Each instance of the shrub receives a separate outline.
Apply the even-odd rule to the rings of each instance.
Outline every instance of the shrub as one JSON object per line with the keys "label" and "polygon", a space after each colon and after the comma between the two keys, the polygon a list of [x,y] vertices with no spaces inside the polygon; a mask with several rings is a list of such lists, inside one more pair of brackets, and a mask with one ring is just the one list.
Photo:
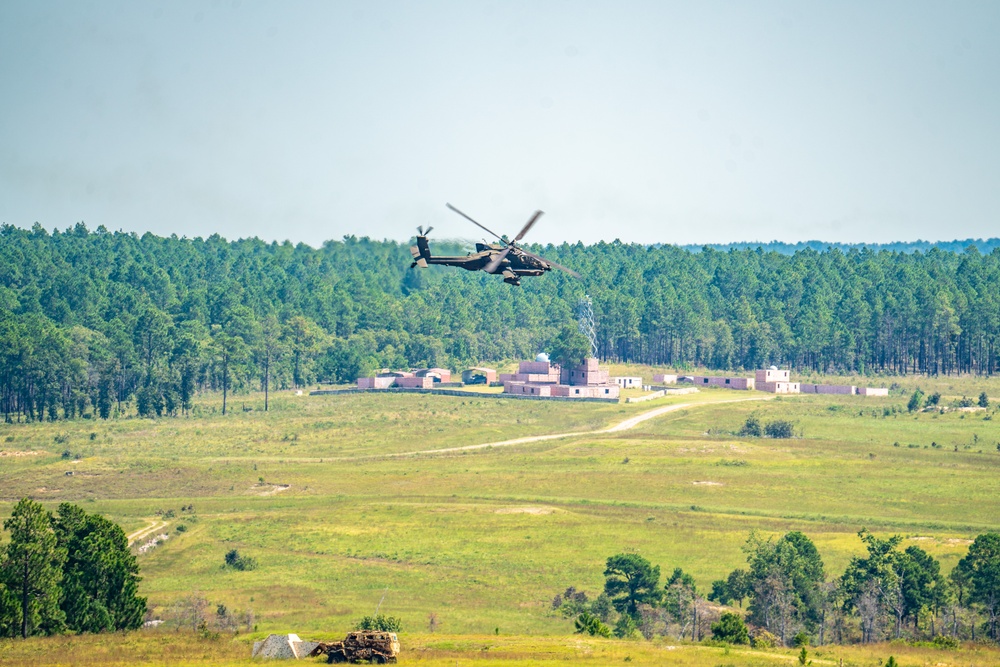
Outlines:
{"label": "shrub", "polygon": [[750,414],[747,418],[744,424],[737,435],[748,437],[761,437],[763,434],[763,430],[759,419],[754,414]]}
{"label": "shrub", "polygon": [[255,570],[258,566],[257,560],[249,556],[241,555],[235,548],[225,554],[225,565],[239,571],[246,571]]}
{"label": "shrub", "polygon": [[632,638],[637,634],[638,628],[635,620],[629,614],[622,614],[617,621],[613,630],[614,636],[620,638]]}
{"label": "shrub", "polygon": [[796,648],[808,646],[810,642],[810,638],[808,634],[803,631],[799,631],[792,639],[792,646]]}
{"label": "shrub", "polygon": [[575,621],[575,632],[579,634],[585,633],[592,636],[611,637],[611,629],[606,625],[596,616],[588,612],[584,612],[579,615]]}
{"label": "shrub", "polygon": [[766,435],[771,438],[778,438],[782,439],[794,437],[794,426],[792,422],[787,420],[775,420],[767,424],[765,428]]}
{"label": "shrub", "polygon": [[780,643],[780,639],[775,635],[763,629],[758,629],[750,636],[750,642],[752,647],[762,649],[773,648]]}
{"label": "shrub", "polygon": [[988,396],[985,391],[979,395],[978,400],[978,406],[984,408],[988,408],[990,404]]}
{"label": "shrub", "polygon": [[739,615],[729,612],[725,612],[720,617],[719,621],[711,625],[713,639],[733,644],[748,644],[750,640],[747,627],[743,620]]}
{"label": "shrub", "polygon": [[187,528],[186,524],[181,523],[176,526],[175,529],[176,532],[181,533],[186,532]]}
{"label": "shrub", "polygon": [[945,635],[937,635],[932,639],[931,643],[934,647],[942,649],[953,650],[958,649],[960,644],[958,639],[954,637]]}
{"label": "shrub", "polygon": [[401,632],[401,622],[399,618],[378,614],[373,616],[365,616],[355,625],[355,629],[360,630],[371,630],[389,632]]}

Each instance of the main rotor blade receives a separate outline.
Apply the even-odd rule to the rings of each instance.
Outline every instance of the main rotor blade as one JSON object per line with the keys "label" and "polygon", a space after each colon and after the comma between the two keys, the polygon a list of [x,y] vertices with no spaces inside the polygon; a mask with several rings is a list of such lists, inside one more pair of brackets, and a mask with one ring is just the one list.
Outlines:
{"label": "main rotor blade", "polygon": [[502,242],[506,244],[502,237],[470,217],[463,212],[451,205],[450,203],[446,203],[446,205],[449,209],[458,214],[482,229],[494,236]]}
{"label": "main rotor blade", "polygon": [[529,220],[518,234],[513,240],[515,243],[521,240],[527,233],[543,213],[543,211],[537,210],[534,214]]}
{"label": "main rotor blade", "polygon": [[483,270],[488,273],[492,274],[501,264],[513,247],[508,245],[505,249],[500,252]]}
{"label": "main rotor blade", "polygon": [[580,274],[564,266],[523,249],[524,248],[519,248],[520,252],[543,262],[554,268],[558,269],[567,273],[578,279],[583,277]]}

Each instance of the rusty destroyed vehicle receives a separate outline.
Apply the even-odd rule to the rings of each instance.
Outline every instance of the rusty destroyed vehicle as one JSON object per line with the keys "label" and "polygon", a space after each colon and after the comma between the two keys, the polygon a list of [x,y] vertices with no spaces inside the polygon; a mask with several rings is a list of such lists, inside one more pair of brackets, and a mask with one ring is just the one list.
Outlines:
{"label": "rusty destroyed vehicle", "polygon": [[392,632],[362,630],[350,632],[343,641],[327,642],[321,642],[311,651],[310,656],[326,655],[328,663],[358,663],[365,662],[379,664],[396,663],[400,648],[396,633]]}

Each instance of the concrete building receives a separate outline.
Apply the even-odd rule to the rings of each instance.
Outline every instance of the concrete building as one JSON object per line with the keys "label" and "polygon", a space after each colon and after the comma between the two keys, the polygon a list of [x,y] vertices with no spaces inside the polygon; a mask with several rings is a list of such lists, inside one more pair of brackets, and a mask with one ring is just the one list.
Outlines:
{"label": "concrete building", "polygon": [[889,388],[880,388],[862,387],[858,387],[856,392],[858,395],[869,396],[888,396]]}
{"label": "concrete building", "polygon": [[434,382],[444,382],[446,383],[451,381],[451,372],[449,369],[439,368],[429,368],[427,369],[423,369],[416,371],[415,375],[418,377],[431,377]]}
{"label": "concrete building", "polygon": [[462,371],[462,382],[466,384],[485,384],[489,385],[497,382],[497,374],[495,369],[480,367],[474,367]]}
{"label": "concrete building", "polygon": [[357,385],[358,389],[385,389],[391,387],[395,384],[397,378],[392,376],[383,376],[370,377],[357,378]]}
{"label": "concrete building", "polygon": [[667,384],[676,384],[678,380],[678,376],[675,374],[654,374],[653,379],[654,384],[666,385]]}
{"label": "concrete building", "polygon": [[755,383],[774,382],[790,382],[790,370],[779,370],[776,366],[772,366],[768,369],[760,370],[755,371]]}
{"label": "concrete building", "polygon": [[504,393],[545,397],[554,396],[577,398],[618,398],[620,394],[620,386],[610,381],[609,373],[599,367],[597,359],[591,358],[579,366],[562,369],[559,365],[551,363],[544,355],[539,355],[535,361],[520,362],[517,373],[499,375],[504,385]]}
{"label": "concrete building", "polygon": [[755,389],[755,378],[749,378],[728,377],[710,376],[693,376],[692,380],[695,386],[717,386],[731,389],[744,390],[751,390]]}
{"label": "concrete building", "polygon": [[557,384],[560,380],[560,367],[548,361],[524,361],[519,363],[519,370],[515,373],[501,373],[498,380],[503,383],[511,382],[545,384]]}
{"label": "concrete building", "polygon": [[616,384],[622,389],[633,388],[641,388],[643,385],[642,378],[637,376],[614,376],[610,378],[610,382]]}
{"label": "concrete building", "polygon": [[584,363],[578,366],[561,370],[559,374],[559,383],[567,385],[578,386],[593,386],[610,384],[610,376],[608,371],[600,369],[597,358],[587,358]]}

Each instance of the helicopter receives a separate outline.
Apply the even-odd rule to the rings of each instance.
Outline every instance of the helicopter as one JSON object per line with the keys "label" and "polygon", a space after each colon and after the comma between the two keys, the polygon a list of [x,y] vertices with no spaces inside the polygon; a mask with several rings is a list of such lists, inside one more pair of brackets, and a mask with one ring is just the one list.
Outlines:
{"label": "helicopter", "polygon": [[476,251],[465,256],[431,256],[427,238],[433,228],[429,226],[425,232],[422,226],[417,228],[416,245],[411,247],[411,254],[414,260],[410,268],[418,267],[424,268],[432,264],[460,267],[470,271],[482,270],[489,274],[502,275],[504,282],[514,286],[520,286],[521,277],[532,276],[540,276],[554,268],[565,272],[577,278],[582,277],[577,272],[523,249],[519,243],[544,212],[539,210],[535,212],[516,236],[511,240],[497,234],[478,222],[449,203],[448,208],[498,239],[499,244],[475,243]]}

